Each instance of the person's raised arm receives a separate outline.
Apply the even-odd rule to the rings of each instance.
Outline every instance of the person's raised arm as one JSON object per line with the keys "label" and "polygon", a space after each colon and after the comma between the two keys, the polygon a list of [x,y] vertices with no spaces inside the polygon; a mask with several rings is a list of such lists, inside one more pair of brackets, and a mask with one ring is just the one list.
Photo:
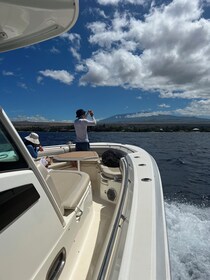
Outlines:
{"label": "person's raised arm", "polygon": [[95,119],[93,110],[88,110],[87,115],[89,114],[92,119],[93,120],[88,120],[88,124],[91,125],[96,125],[96,119]]}

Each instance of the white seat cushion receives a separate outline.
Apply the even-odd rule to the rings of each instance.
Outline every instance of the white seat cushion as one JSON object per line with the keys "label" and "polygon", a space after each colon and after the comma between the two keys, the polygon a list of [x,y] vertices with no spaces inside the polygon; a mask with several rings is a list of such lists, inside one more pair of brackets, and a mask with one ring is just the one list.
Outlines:
{"label": "white seat cushion", "polygon": [[77,205],[82,197],[90,182],[90,180],[89,175],[83,172],[74,171],[60,170],[51,170],[49,173],[61,199],[61,204],[64,209],[75,209]]}
{"label": "white seat cushion", "polygon": [[42,175],[46,181],[59,207],[63,215],[64,213],[64,209],[75,209],[90,183],[89,175],[83,172],[76,171],[62,170],[57,170],[47,169],[43,164],[38,164],[37,166]]}
{"label": "white seat cushion", "polygon": [[122,177],[122,175],[120,169],[121,168],[115,167],[109,167],[102,164],[100,165],[101,171],[103,175],[104,176],[110,179],[118,178],[118,179]]}

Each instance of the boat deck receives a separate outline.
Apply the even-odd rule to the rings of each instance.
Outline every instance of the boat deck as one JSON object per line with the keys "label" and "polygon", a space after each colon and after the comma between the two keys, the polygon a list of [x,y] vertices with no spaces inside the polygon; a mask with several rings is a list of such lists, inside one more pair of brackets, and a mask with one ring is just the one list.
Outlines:
{"label": "boat deck", "polygon": [[[76,261],[74,265],[73,270],[69,279],[82,279],[90,280],[94,279],[93,273],[95,273],[98,262],[99,264],[100,256],[106,243],[105,241],[110,230],[110,226],[112,223],[114,213],[116,207],[116,203],[110,202],[102,197],[104,194],[101,193],[101,180],[100,158],[95,158],[86,160],[79,165],[81,171],[86,173],[90,176],[92,192],[92,213],[87,226],[86,224],[85,229],[84,240],[81,240],[82,245],[76,257]],[[74,171],[79,169],[76,163],[76,166],[73,161],[61,162],[55,162],[57,161],[51,163],[50,169],[59,170],[70,170]],[[120,181],[116,185],[121,186]],[[73,211],[67,211],[67,213],[71,213]]]}
{"label": "boat deck", "polygon": [[93,199],[93,214],[91,223],[89,227],[89,231],[87,232],[86,239],[83,246],[79,256],[74,270],[71,276],[71,279],[93,279],[93,274],[96,268],[98,260],[99,260],[105,238],[106,238],[113,215],[114,207],[111,203],[100,200],[96,195]]}

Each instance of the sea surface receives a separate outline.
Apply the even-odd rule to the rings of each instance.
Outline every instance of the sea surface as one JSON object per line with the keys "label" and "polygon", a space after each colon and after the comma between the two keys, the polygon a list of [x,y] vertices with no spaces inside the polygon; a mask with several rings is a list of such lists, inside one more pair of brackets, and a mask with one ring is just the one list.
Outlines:
{"label": "sea surface", "polygon": [[[192,132],[149,132],[145,133],[133,132],[89,132],[89,136],[90,142],[113,142],[136,145],[144,149],[152,155],[158,164],[162,180],[165,203],[166,216],[169,244],[172,280],[210,280],[210,133]],[[64,144],[70,141],[75,142],[75,136],[74,132],[39,132],[42,145]],[[23,137],[28,133],[19,133]]]}

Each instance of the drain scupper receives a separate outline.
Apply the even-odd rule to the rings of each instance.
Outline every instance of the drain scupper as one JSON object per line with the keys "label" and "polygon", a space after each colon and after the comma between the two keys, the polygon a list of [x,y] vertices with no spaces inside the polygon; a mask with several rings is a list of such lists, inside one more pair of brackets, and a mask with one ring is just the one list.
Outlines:
{"label": "drain scupper", "polygon": [[115,190],[111,188],[109,189],[108,189],[107,193],[106,193],[108,198],[110,201],[114,201],[116,198],[117,194]]}

